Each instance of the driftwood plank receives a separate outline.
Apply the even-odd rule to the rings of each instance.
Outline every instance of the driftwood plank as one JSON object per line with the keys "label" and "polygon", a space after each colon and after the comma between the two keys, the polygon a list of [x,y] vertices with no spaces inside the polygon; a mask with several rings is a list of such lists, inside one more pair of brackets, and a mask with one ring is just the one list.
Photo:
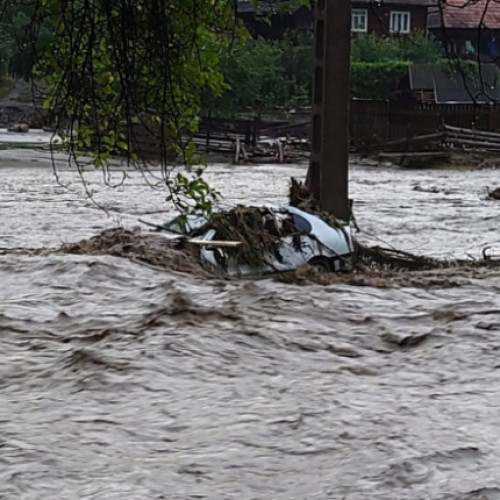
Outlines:
{"label": "driftwood plank", "polygon": [[450,136],[446,139],[448,143],[453,143],[457,145],[470,146],[496,151],[500,150],[500,142],[496,143],[492,142],[468,139],[457,137]]}
{"label": "driftwood plank", "polygon": [[456,127],[444,124],[443,129],[448,132],[464,134],[469,136],[480,137],[488,138],[493,139],[500,141],[500,133],[491,132],[464,128]]}
{"label": "driftwood plank", "polygon": [[239,241],[210,240],[194,239],[187,239],[187,243],[203,246],[210,246],[219,247],[234,248],[239,246],[243,243]]}
{"label": "driftwood plank", "polygon": [[436,133],[428,134],[406,138],[396,140],[380,144],[374,147],[377,149],[386,149],[399,146],[411,145],[421,143],[430,142],[430,141],[442,139],[446,135],[442,132],[438,132]]}

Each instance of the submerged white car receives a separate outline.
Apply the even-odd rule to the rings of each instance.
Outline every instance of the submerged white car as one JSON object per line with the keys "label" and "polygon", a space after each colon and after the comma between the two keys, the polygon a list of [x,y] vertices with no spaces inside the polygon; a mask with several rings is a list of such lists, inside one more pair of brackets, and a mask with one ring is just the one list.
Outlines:
{"label": "submerged white car", "polygon": [[203,233],[203,229],[207,224],[207,219],[200,216],[189,216],[183,225],[179,217],[157,228],[168,233],[170,238],[194,237],[193,242],[199,244],[201,257],[206,265],[219,274],[247,276],[290,271],[306,264],[318,266],[333,272],[349,270],[349,258],[353,251],[350,225],[332,227],[318,217],[291,206],[276,208],[258,208],[261,215],[267,222],[272,221],[271,226],[277,228],[279,233],[284,235],[279,237],[280,242],[276,254],[263,255],[263,264],[255,266],[240,261],[229,243],[239,244],[236,242],[227,242],[215,241],[216,230],[211,228]]}

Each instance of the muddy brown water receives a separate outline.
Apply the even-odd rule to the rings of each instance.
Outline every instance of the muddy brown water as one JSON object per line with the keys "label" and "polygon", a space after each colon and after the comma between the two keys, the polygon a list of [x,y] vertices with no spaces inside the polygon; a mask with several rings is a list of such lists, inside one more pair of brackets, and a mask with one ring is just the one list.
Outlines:
{"label": "muddy brown water", "polygon": [[[136,174],[118,189],[104,189],[98,173],[88,174],[97,199],[110,210],[108,217],[84,197],[76,176],[61,165],[64,188],[55,183],[42,152],[3,152],[0,161],[0,499],[199,499],[500,500],[500,274],[493,270],[471,273],[463,271],[419,284],[417,278],[383,286],[378,283],[310,285],[307,280],[299,286],[270,280],[250,281],[211,279],[196,274],[156,270],[131,260],[99,255],[34,254],[30,249],[53,248],[119,225],[134,227],[139,217],[154,221],[168,218],[161,193],[152,193]],[[378,238],[399,248],[441,257],[478,256],[486,244],[500,251],[499,202],[487,200],[485,187],[499,185],[499,171],[438,170],[408,171],[359,165],[352,165],[351,191],[364,240]],[[213,165],[207,174],[225,196],[224,203],[284,203],[289,176],[304,177],[305,165],[238,167]]]}

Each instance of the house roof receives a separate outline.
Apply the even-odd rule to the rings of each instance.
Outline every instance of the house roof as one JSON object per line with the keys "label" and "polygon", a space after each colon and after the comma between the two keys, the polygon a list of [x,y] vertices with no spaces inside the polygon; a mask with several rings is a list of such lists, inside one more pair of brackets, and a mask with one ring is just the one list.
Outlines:
{"label": "house roof", "polygon": [[498,79],[499,73],[498,67],[494,64],[481,64],[479,73],[476,78],[468,78],[461,74],[451,75],[447,72],[445,66],[438,64],[414,64],[409,67],[409,73],[410,89],[415,90],[434,91],[436,102],[441,103],[450,103],[454,102],[467,103],[484,103],[495,102],[500,99],[500,87]]}
{"label": "house roof", "polygon": [[435,0],[352,0],[352,3],[359,4],[373,4],[374,6],[383,5],[398,5],[403,7],[406,6],[431,6],[435,4]]}
{"label": "house roof", "polygon": [[[448,28],[463,28],[467,29],[476,28],[482,24],[491,29],[500,29],[500,3],[496,0],[445,0],[434,0],[434,6],[429,9],[428,27],[431,29],[443,27]],[[438,7],[440,3],[443,11]]]}

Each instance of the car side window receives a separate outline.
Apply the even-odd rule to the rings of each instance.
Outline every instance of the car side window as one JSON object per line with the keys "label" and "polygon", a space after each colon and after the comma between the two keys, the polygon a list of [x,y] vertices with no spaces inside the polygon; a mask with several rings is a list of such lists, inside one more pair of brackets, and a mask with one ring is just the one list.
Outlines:
{"label": "car side window", "polygon": [[292,214],[292,218],[295,225],[300,230],[305,233],[310,233],[312,229],[312,227],[310,223],[304,218],[296,214]]}
{"label": "car side window", "polygon": [[167,223],[166,223],[162,226],[167,230],[175,233],[184,234],[185,232],[182,227],[177,217],[171,221]]}

